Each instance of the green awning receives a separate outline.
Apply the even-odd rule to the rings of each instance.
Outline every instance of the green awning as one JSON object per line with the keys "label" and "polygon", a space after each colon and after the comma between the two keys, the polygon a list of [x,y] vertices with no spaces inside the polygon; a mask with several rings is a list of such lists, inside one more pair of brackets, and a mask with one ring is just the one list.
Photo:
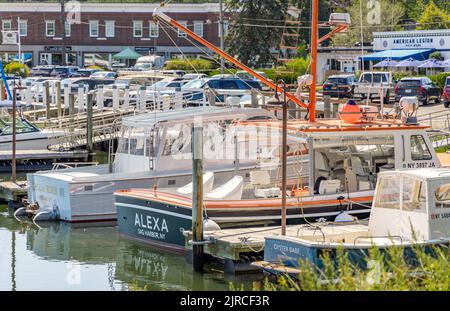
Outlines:
{"label": "green awning", "polygon": [[136,52],[130,48],[127,48],[117,54],[113,55],[113,59],[128,60],[135,60],[142,56],[142,55]]}

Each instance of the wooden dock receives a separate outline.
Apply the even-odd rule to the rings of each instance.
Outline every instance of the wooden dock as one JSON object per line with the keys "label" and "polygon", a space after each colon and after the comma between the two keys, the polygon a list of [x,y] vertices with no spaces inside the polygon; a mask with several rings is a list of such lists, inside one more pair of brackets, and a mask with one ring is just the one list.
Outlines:
{"label": "wooden dock", "polygon": [[[258,273],[262,271],[250,263],[262,260],[264,250],[265,236],[281,235],[281,227],[266,227],[227,229],[204,233],[204,240],[207,241],[204,245],[204,252],[214,264],[218,265],[220,269],[229,274],[252,273]],[[192,231],[185,231],[185,245],[188,250],[192,250]],[[296,235],[299,228],[298,226],[288,226],[287,234]]]}
{"label": "wooden dock", "polygon": [[19,181],[15,183],[8,181],[0,182],[0,199],[1,199],[7,202],[9,207],[14,209],[20,206],[22,198],[24,198],[27,194],[27,183],[23,181]]}
{"label": "wooden dock", "polygon": [[[74,159],[78,158],[81,159],[86,157],[88,153],[84,150],[62,152],[43,149],[39,150],[16,150],[16,158],[18,161],[23,160],[31,160],[35,159],[44,160],[48,160],[48,159],[56,161],[62,159]],[[12,152],[8,150],[9,151],[0,151],[0,161],[8,161],[12,160]]]}

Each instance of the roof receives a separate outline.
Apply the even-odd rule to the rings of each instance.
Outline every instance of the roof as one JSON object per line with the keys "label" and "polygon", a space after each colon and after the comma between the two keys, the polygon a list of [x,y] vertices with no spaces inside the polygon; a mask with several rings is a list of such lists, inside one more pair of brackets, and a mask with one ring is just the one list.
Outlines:
{"label": "roof", "polygon": [[400,170],[381,172],[380,171],[379,176],[385,176],[394,175],[398,176],[399,174],[414,177],[425,180],[434,179],[448,179],[450,183],[450,168],[432,168],[430,169],[426,169],[404,170]]}
{"label": "roof", "polygon": [[386,59],[395,60],[401,61],[406,59],[411,58],[418,60],[423,60],[427,59],[430,54],[435,50],[433,49],[405,49],[403,50],[387,50],[373,53],[361,56],[365,61],[381,61]]}
{"label": "roof", "polygon": [[207,106],[205,107],[193,107],[176,110],[157,112],[158,113],[152,112],[123,118],[122,124],[126,126],[143,127],[151,127],[156,124],[162,122],[176,121],[181,120],[185,123],[190,121],[194,121],[196,117],[206,119],[204,118],[230,119],[235,118],[233,119],[245,118],[257,115],[262,115],[273,116],[273,114],[266,110],[258,108],[224,108]]}

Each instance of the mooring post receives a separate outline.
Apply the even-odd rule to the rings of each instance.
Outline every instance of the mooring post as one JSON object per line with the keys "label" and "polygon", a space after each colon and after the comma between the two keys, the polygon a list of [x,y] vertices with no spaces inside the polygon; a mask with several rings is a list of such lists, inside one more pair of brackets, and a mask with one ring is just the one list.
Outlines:
{"label": "mooring post", "polygon": [[86,141],[86,146],[89,156],[90,156],[93,151],[93,96],[89,91],[87,94],[86,113],[87,111],[87,125],[86,129],[87,129],[86,135],[87,143]]}
{"label": "mooring post", "polygon": [[0,79],[0,98],[2,101],[6,99],[5,96],[5,87],[3,79]]}
{"label": "mooring post", "polygon": [[75,109],[74,104],[75,100],[74,98],[74,94],[70,93],[68,96],[68,100],[69,108],[68,106],[69,114],[69,131],[72,132],[74,131],[74,127],[75,127],[74,123],[74,119],[73,117],[75,113]]}
{"label": "mooring post", "polygon": [[194,122],[192,137],[193,137],[192,145],[193,155],[192,153],[193,165],[193,184],[192,219],[193,253],[193,269],[197,272],[203,272],[204,267],[203,249],[203,245],[199,244],[203,241],[203,159],[203,128],[201,123]]}
{"label": "mooring post", "polygon": [[11,179],[12,183],[16,183],[16,101],[17,103],[16,94],[16,90],[14,87],[13,92],[13,97],[12,118],[12,170]]}
{"label": "mooring post", "polygon": [[250,91],[251,93],[251,104],[252,108],[258,108],[258,95],[257,90],[252,88]]}
{"label": "mooring post", "polygon": [[49,83],[50,82],[46,81],[44,83],[44,94],[46,109],[46,118],[47,120],[51,118],[50,106],[51,102],[50,97]]}
{"label": "mooring post", "polygon": [[56,81],[56,97],[57,115],[58,119],[61,118],[62,114],[62,110],[61,95],[61,83],[60,81]]}
{"label": "mooring post", "polygon": [[286,85],[284,81],[280,80],[283,85],[284,90],[283,97],[283,108],[282,141],[282,223],[281,221],[282,229],[282,235],[285,236],[286,234],[286,220],[287,214],[286,208],[286,204],[287,172],[287,129],[288,109],[288,105],[286,95]]}
{"label": "mooring post", "polygon": [[323,97],[324,101],[324,118],[328,119],[329,118],[331,117],[331,97],[327,95],[326,95]]}

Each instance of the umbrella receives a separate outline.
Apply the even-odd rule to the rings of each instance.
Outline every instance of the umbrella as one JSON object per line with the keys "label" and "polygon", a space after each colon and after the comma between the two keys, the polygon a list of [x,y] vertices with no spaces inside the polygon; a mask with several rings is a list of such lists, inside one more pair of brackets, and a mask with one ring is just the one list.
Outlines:
{"label": "umbrella", "polygon": [[423,63],[422,61],[419,61],[413,58],[409,58],[407,59],[402,61],[397,64],[396,67],[400,67],[404,68],[411,67],[417,67]]}
{"label": "umbrella", "polygon": [[446,66],[442,64],[444,63],[443,62],[435,59],[429,59],[425,61],[420,65],[419,64],[418,68],[430,68],[428,69],[437,68],[443,68]]}
{"label": "umbrella", "polygon": [[393,60],[386,59],[382,61],[373,66],[373,67],[378,68],[386,68],[395,67],[398,62]]}
{"label": "umbrella", "polygon": [[130,48],[127,48],[117,54],[113,55],[113,59],[126,60],[135,60],[142,56],[142,55],[136,52]]}
{"label": "umbrella", "polygon": [[446,68],[450,68],[450,59],[448,59],[441,64]]}

